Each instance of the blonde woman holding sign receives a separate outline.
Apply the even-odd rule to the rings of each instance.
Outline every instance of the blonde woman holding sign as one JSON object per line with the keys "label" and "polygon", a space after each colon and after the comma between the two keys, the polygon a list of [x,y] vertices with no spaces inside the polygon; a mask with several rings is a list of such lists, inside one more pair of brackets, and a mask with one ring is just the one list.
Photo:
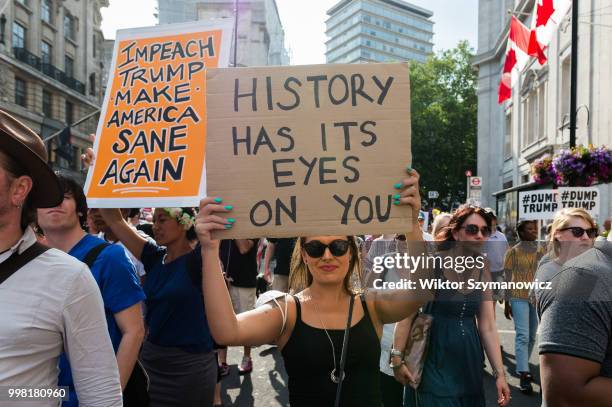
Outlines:
{"label": "blonde woman holding sign", "polygon": [[[312,236],[298,238],[293,257],[290,284],[296,295],[278,297],[254,310],[235,315],[219,265],[218,251],[219,241],[212,238],[212,231],[231,228],[227,209],[210,198],[202,199],[196,225],[196,230],[202,247],[204,300],[212,334],[217,342],[232,346],[276,343],[281,351],[289,377],[289,399],[292,407],[333,406],[336,399],[341,406],[368,407],[382,406],[379,379],[380,336],[383,324],[398,321],[415,312],[421,304],[431,298],[430,292],[417,293],[398,290],[374,291],[358,294],[350,284],[352,275],[360,272],[360,261],[354,236]],[[419,175],[415,170],[409,170],[408,177],[401,182],[402,190],[397,204],[410,205],[414,214],[420,210]],[[420,229],[415,218],[407,240],[420,252],[425,250]],[[416,277],[424,277],[419,270]],[[339,400],[336,394],[341,387]]]}

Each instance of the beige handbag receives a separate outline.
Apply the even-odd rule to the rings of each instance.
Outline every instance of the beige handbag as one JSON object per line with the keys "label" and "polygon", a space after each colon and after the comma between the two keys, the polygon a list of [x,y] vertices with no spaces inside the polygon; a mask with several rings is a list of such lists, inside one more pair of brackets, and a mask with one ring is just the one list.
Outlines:
{"label": "beige handbag", "polygon": [[[412,323],[409,337],[406,344],[404,356],[404,362],[408,369],[413,374],[415,381],[408,384],[416,390],[420,384],[426,358],[430,337],[430,333],[434,317],[425,312],[419,311],[415,317]],[[429,305],[425,308],[430,308]]]}

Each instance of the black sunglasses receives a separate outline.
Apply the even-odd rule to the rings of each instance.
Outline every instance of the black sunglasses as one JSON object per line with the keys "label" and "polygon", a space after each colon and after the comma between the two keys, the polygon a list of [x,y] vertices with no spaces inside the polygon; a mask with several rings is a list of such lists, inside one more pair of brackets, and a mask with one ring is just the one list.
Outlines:
{"label": "black sunglasses", "polygon": [[315,258],[319,258],[323,256],[328,247],[333,256],[337,257],[342,256],[346,254],[348,250],[350,245],[348,240],[343,240],[340,239],[332,241],[329,245],[327,245],[317,240],[310,241],[302,245],[306,253],[311,257]]}
{"label": "black sunglasses", "polygon": [[480,228],[477,225],[473,224],[468,224],[468,225],[461,227],[461,229],[465,229],[466,233],[473,236],[477,235],[479,231],[481,232],[484,237],[487,237],[491,235],[491,228],[487,226]]}
{"label": "black sunglasses", "polygon": [[574,237],[578,238],[582,237],[585,232],[586,232],[588,237],[592,239],[596,237],[598,232],[598,228],[593,228],[585,229],[581,227],[569,227],[565,228],[559,230],[561,231],[571,230],[571,231]]}

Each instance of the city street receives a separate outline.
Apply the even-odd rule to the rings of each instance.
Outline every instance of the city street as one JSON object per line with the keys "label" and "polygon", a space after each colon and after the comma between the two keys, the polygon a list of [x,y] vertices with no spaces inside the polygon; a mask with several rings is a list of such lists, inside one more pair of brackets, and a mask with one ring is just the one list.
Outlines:
{"label": "city street", "polygon": [[[65,395],[37,385],[71,389],[72,400],[88,406],[136,405],[209,405],[212,387],[224,407],[290,407],[288,368],[294,406],[331,407],[338,392],[343,406],[398,407],[402,404],[498,407],[499,398],[512,407],[542,407],[542,377],[548,405],[612,406],[612,197],[612,46],[612,0],[460,0],[0,0],[0,341],[0,407],[17,405],[11,400]],[[250,346],[246,360],[241,345],[223,351],[219,382],[211,342],[249,344],[272,340],[300,315],[284,359],[277,345]],[[400,322],[396,342],[384,334],[382,353],[373,326],[403,318],[426,300],[435,301],[431,317],[415,318],[410,330]],[[360,300],[350,287],[399,292]],[[515,320],[505,318],[503,305],[480,299],[502,298],[511,297]],[[535,332],[534,296],[542,310],[543,326]],[[285,306],[285,310],[252,309],[257,296],[265,306]],[[525,334],[530,331],[534,346],[527,362]],[[303,297],[293,305],[283,293],[290,290]],[[392,370],[416,392],[385,375]]]}
{"label": "city street", "polygon": [[[228,362],[231,366],[231,374],[222,380],[222,390],[224,406],[245,407],[267,407],[288,406],[287,377],[283,367],[282,357],[275,347],[269,346],[263,346],[253,349],[254,372],[247,376],[239,376],[237,367],[242,357],[242,348],[230,348],[228,355]],[[537,407],[541,405],[539,366],[537,351],[537,343],[530,361],[531,368],[534,378],[534,393],[528,397],[519,391],[519,379],[514,373],[515,364],[514,347],[514,327],[512,322],[505,319],[503,315],[503,308],[497,304],[497,323],[501,344],[503,348],[502,355],[512,393],[512,401],[510,405],[524,407]],[[497,406],[494,379],[490,374],[491,370],[487,363],[484,386],[487,400],[487,407]]]}

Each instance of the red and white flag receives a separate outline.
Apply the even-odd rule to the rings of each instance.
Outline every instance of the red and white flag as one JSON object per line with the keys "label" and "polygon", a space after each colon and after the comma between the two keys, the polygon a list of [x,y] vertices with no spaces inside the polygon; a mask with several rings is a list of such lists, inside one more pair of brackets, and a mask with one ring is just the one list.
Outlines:
{"label": "red and white flag", "polygon": [[536,56],[541,64],[544,64],[547,60],[544,54],[544,49],[550,44],[559,25],[572,5],[572,0],[537,0],[532,19],[529,47],[529,55]]}
{"label": "red and white flag", "polygon": [[520,73],[526,65],[529,60],[529,52],[530,30],[513,15],[511,18],[509,35],[503,71],[498,93],[498,103],[501,103],[511,97],[512,89],[519,79]]}

